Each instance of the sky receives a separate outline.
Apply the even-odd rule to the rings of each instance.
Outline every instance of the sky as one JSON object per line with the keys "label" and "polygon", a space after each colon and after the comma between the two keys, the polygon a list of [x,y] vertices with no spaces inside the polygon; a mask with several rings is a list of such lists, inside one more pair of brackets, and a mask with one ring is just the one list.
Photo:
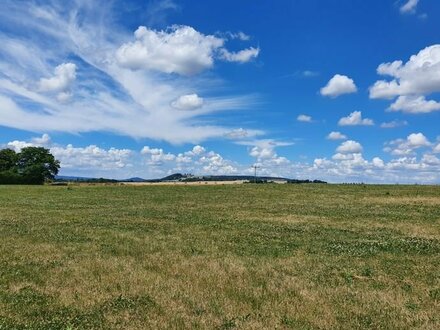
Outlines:
{"label": "sky", "polygon": [[224,175],[253,174],[253,165],[259,165],[259,174],[302,179],[318,179],[330,182],[399,183],[440,184],[440,2],[435,0],[243,0],[239,1],[139,0],[112,1],[2,0],[0,20],[0,147],[18,151],[27,146],[42,146],[49,149],[61,163],[60,175],[67,175],[123,179],[132,177],[157,178],[178,172],[199,175]]}

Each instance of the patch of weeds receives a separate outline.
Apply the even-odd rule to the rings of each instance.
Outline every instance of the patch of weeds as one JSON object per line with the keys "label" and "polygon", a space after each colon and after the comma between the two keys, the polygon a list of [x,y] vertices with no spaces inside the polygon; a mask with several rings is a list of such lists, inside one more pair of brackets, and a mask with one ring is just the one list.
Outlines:
{"label": "patch of weeds", "polygon": [[412,285],[408,283],[403,283],[401,287],[403,291],[407,292],[411,292],[412,290]]}
{"label": "patch of weeds", "polygon": [[205,309],[201,307],[195,307],[194,310],[194,314],[198,316],[201,316],[206,313],[206,309]]}
{"label": "patch of weeds", "polygon": [[218,329],[221,330],[225,330],[232,329],[237,327],[237,325],[235,321],[235,319],[231,319],[223,322]]}
{"label": "patch of weeds", "polygon": [[418,311],[420,308],[420,307],[417,303],[411,302],[407,302],[405,305],[405,307],[409,310],[413,311],[414,312]]}
{"label": "patch of weeds", "polygon": [[351,285],[353,284],[353,280],[354,278],[352,274],[350,273],[344,273],[343,276],[344,280],[346,284]]}
{"label": "patch of weeds", "polygon": [[429,291],[429,297],[433,300],[437,302],[440,302],[440,288],[436,288]]}
{"label": "patch of weeds", "polygon": [[361,276],[368,277],[372,277],[374,273],[373,269],[371,267],[367,267],[363,269],[361,273]]}

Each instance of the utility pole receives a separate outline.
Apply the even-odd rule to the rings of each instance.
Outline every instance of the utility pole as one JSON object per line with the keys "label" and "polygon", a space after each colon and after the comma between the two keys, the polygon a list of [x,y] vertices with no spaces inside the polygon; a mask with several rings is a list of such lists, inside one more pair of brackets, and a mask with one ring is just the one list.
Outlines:
{"label": "utility pole", "polygon": [[254,183],[258,182],[257,181],[257,169],[261,168],[261,167],[257,165],[254,165],[250,167],[254,168]]}

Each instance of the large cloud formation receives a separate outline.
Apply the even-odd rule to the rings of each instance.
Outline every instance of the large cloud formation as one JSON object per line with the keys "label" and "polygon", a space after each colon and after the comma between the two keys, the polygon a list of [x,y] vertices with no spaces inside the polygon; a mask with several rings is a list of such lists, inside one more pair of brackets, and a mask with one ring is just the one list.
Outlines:
{"label": "large cloud formation", "polygon": [[[223,83],[215,74],[201,75],[204,71],[214,69],[216,61],[243,63],[248,62],[258,56],[259,49],[251,47],[236,51],[228,50],[225,45],[234,36],[205,34],[189,26],[172,26],[164,30],[157,30],[143,26],[136,29],[134,35],[112,20],[116,4],[81,0],[66,3],[64,8],[50,3],[30,2],[25,6],[16,1],[4,0],[0,14],[0,105],[1,110],[0,125],[31,131],[48,132],[56,131],[74,133],[97,131],[105,131],[133,137],[167,141],[175,144],[198,143],[209,138],[224,138],[230,132],[239,127],[228,127],[218,124],[215,118],[209,122],[201,120],[201,116],[220,111],[242,110],[256,104],[257,97],[253,95],[227,95]],[[243,33],[236,43],[249,42]]]}
{"label": "large cloud formation", "polygon": [[427,100],[426,97],[431,94],[440,92],[440,45],[433,45],[421,50],[418,54],[411,56],[406,63],[400,60],[392,62],[380,64],[377,69],[377,73],[383,76],[388,76],[392,78],[391,80],[380,80],[370,87],[370,98],[375,99],[396,99],[389,109],[392,111],[400,111],[412,114],[416,114],[427,113],[440,110],[440,103],[434,100]]}

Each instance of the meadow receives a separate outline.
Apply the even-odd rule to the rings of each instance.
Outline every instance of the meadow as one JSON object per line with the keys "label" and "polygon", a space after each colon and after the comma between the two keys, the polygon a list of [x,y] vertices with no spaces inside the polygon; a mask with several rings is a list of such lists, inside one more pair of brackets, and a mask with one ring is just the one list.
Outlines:
{"label": "meadow", "polygon": [[440,186],[308,185],[240,185],[184,186],[0,186],[0,329],[332,329],[440,329]]}

